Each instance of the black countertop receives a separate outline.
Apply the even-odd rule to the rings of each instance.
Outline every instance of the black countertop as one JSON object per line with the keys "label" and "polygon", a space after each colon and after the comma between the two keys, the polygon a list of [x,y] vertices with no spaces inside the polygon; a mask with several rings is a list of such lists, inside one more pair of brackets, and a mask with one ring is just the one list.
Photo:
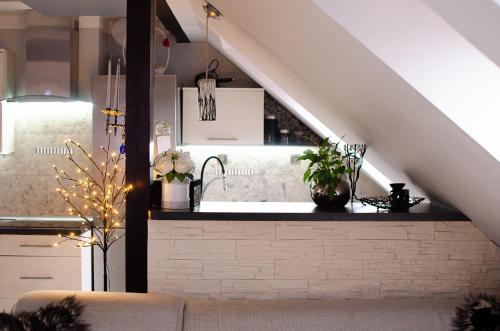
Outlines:
{"label": "black countertop", "polygon": [[376,207],[364,206],[360,203],[348,204],[345,209],[336,211],[318,209],[314,203],[302,202],[202,202],[198,211],[178,210],[174,211],[168,210],[154,209],[150,211],[150,220],[232,220],[236,221],[243,220],[284,221],[471,221],[468,217],[456,210],[439,204],[422,203],[411,208],[406,212],[397,212],[382,210],[377,211]]}
{"label": "black countertop", "polygon": [[9,216],[5,217],[0,217],[0,234],[17,234],[40,235],[46,235],[67,234],[71,232],[79,232],[81,229],[81,221],[79,218],[63,217],[18,217],[14,216],[12,217]]}

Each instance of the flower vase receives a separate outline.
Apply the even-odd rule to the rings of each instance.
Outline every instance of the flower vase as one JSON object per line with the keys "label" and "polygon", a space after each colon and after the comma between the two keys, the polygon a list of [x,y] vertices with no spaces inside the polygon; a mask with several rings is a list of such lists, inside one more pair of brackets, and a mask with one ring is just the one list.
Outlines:
{"label": "flower vase", "polygon": [[162,200],[161,204],[163,209],[178,210],[189,209],[189,180],[187,179],[181,182],[176,178],[169,183],[166,179],[163,179],[162,184]]}

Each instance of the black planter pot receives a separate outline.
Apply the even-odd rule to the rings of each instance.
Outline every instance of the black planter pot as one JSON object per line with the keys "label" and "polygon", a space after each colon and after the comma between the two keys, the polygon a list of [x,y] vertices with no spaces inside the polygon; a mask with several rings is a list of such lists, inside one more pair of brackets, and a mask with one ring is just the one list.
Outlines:
{"label": "black planter pot", "polygon": [[331,199],[328,193],[328,185],[322,186],[313,186],[311,194],[312,199],[317,206],[321,208],[328,209],[342,209],[349,202],[351,193],[349,185],[346,180],[340,180],[335,190],[336,194]]}

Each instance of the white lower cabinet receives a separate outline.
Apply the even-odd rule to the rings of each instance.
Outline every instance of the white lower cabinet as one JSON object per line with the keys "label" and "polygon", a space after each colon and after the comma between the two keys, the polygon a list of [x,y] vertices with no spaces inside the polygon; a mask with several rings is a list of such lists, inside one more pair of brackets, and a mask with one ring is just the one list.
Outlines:
{"label": "white lower cabinet", "polygon": [[57,236],[43,235],[0,235],[0,311],[4,310],[9,311],[20,296],[26,292],[38,290],[80,290],[82,286],[81,273],[81,250],[68,242],[56,247],[51,246],[60,240]]}

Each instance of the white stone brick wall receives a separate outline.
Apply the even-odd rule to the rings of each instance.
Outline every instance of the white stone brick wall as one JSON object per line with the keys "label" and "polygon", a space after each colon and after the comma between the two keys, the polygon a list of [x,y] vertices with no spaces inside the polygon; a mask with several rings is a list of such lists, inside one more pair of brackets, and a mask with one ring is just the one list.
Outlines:
{"label": "white stone brick wall", "polygon": [[484,292],[500,294],[500,249],[469,222],[335,222],[257,221],[158,221],[154,220],[149,222],[148,275],[150,292],[173,293],[192,298],[327,298],[460,297],[470,293]]}

